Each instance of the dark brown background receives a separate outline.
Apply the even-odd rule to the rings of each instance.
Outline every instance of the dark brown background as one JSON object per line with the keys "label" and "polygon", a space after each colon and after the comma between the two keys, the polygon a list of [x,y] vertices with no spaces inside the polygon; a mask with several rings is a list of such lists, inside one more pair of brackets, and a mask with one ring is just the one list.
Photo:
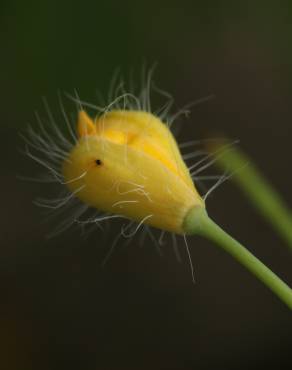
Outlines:
{"label": "dark brown background", "polygon": [[[0,62],[1,94],[1,238],[0,256],[1,318],[0,329],[1,369],[71,369],[254,369],[265,368],[282,369],[291,367],[291,312],[258,281],[234,261],[207,241],[194,237],[189,241],[198,283],[193,286],[183,242],[179,242],[183,257],[182,265],[176,261],[170,242],[164,248],[164,259],[158,256],[151,242],[140,248],[135,240],[127,247],[119,247],[104,271],[99,266],[106,250],[97,231],[86,241],[82,241],[77,230],[71,231],[47,241],[44,236],[51,230],[40,210],[31,203],[43,190],[38,185],[16,180],[16,173],[36,174],[37,168],[17,150],[23,145],[17,135],[29,122],[35,125],[34,110],[41,110],[41,96],[47,96],[54,108],[58,89],[72,91],[75,86],[84,99],[95,103],[96,89],[106,92],[113,70],[119,65],[126,73],[132,68],[139,71],[144,59],[149,63],[158,62],[155,78],[158,84],[176,96],[177,106],[212,93],[216,95],[216,99],[194,108],[189,119],[184,121],[179,140],[199,139],[219,132],[241,140],[241,146],[254,160],[291,207],[292,69],[292,9],[290,1],[121,1],[12,1],[1,2],[0,25],[1,57]],[[246,245],[292,286],[291,255],[283,242],[259,216],[235,186],[230,181],[218,189],[208,201],[209,212],[215,220]]]}

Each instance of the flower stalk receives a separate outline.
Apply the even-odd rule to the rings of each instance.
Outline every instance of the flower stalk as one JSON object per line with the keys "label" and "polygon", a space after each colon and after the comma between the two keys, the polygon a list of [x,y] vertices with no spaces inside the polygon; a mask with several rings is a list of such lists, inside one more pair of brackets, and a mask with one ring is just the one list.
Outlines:
{"label": "flower stalk", "polygon": [[292,289],[274,273],[257,258],[242,245],[217,225],[214,221],[210,219],[205,209],[201,207],[195,207],[189,212],[184,221],[184,229],[187,234],[196,234],[204,237],[216,243],[220,247],[228,253],[252,273],[270,289],[292,310]]}
{"label": "flower stalk", "polygon": [[[217,157],[216,165],[218,166],[226,171],[233,173],[232,179],[240,188],[245,194],[249,200],[259,212],[271,225],[285,241],[292,252],[292,213],[284,201],[274,188],[269,183],[246,155],[236,147],[231,150],[225,151],[224,153]],[[218,146],[224,145],[224,141],[223,143],[210,146],[209,149],[213,153],[218,150]]]}

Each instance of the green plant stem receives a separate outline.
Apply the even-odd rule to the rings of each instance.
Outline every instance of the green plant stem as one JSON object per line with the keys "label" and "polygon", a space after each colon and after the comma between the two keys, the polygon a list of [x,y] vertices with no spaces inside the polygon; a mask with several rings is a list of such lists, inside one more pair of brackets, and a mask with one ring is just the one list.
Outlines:
{"label": "green plant stem", "polygon": [[[248,157],[238,149],[234,148],[234,149],[225,151],[224,153],[217,156],[217,165],[218,165],[225,170],[234,172],[232,178],[246,195],[254,206],[255,206],[264,218],[268,220],[271,224],[287,243],[292,251],[292,213],[280,196],[260,173],[258,169],[254,166]],[[215,149],[218,149],[217,144]]]}
{"label": "green plant stem", "polygon": [[191,210],[185,219],[183,229],[189,234],[197,234],[206,237],[206,238],[215,242],[219,246],[231,255],[251,272],[269,288],[292,310],[292,289],[258,259],[243,246],[228,234],[209,218],[205,209],[197,207]]}

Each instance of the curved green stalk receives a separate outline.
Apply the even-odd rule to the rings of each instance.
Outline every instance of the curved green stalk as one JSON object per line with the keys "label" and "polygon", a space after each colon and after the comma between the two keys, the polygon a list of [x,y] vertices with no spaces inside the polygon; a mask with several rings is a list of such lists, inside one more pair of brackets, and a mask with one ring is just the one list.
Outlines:
{"label": "curved green stalk", "polygon": [[[260,174],[258,169],[254,166],[248,157],[238,149],[235,148],[217,156],[217,165],[228,171],[234,172],[232,178],[246,195],[254,206],[256,207],[263,217],[269,221],[270,223],[288,244],[292,251],[292,213],[280,196],[272,187],[264,177]],[[216,150],[218,149],[218,145],[216,145]]]}
{"label": "curved green stalk", "polygon": [[209,218],[205,209],[203,208],[195,207],[187,215],[184,222],[184,229],[187,234],[195,234],[203,236],[213,241],[231,255],[251,272],[268,287],[292,310],[292,289],[267,267],[243,246],[228,234]]}

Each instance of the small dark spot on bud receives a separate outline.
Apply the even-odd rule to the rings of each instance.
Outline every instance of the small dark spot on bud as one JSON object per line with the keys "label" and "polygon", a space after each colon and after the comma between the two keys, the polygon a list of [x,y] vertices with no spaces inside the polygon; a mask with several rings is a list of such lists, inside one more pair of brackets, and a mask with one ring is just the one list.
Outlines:
{"label": "small dark spot on bud", "polygon": [[101,165],[103,164],[101,160],[100,159],[96,159],[95,161],[96,165],[100,166]]}

